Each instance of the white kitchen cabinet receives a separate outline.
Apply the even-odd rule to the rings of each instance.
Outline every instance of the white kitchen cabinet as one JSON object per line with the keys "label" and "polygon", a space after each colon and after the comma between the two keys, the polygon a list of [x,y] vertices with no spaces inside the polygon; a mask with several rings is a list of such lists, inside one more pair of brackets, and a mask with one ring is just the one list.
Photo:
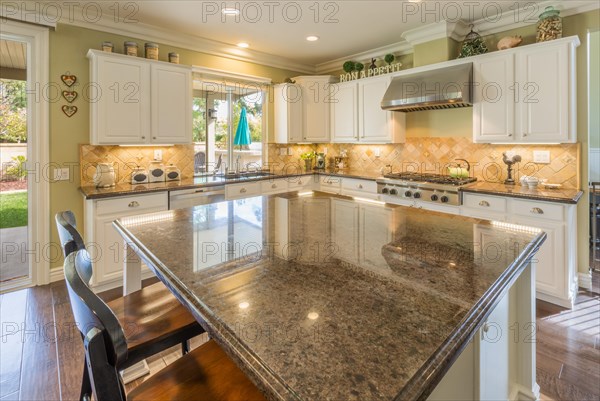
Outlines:
{"label": "white kitchen cabinet", "polygon": [[510,223],[540,229],[547,234],[546,240],[535,257],[532,264],[536,269],[536,289],[538,298],[567,308],[572,307],[577,291],[577,269],[576,234],[567,235],[567,232],[577,233],[576,205],[564,204],[480,194],[464,193],[463,198],[463,206],[461,206],[461,215],[471,217],[508,223],[506,228],[511,229]]}
{"label": "white kitchen cabinet", "polygon": [[303,192],[304,191],[309,191],[313,189],[316,177],[312,174],[307,175],[295,176],[286,178],[288,185],[288,191],[292,192],[293,191]]}
{"label": "white kitchen cabinet", "polygon": [[326,143],[330,142],[330,105],[333,100],[333,92],[331,84],[336,81],[333,76],[301,76],[294,79],[301,88],[302,96],[302,142],[315,143]]}
{"label": "white kitchen cabinet", "polygon": [[181,144],[192,143],[192,96],[191,71],[190,67],[94,50],[90,50],[87,55],[90,60],[90,129],[90,143],[96,145],[136,145],[159,144]]}
{"label": "white kitchen cabinet", "polygon": [[253,182],[249,182],[236,184],[229,184],[225,186],[225,199],[230,200],[246,198],[261,195],[261,181],[257,181]]}
{"label": "white kitchen cabinet", "polygon": [[[94,270],[91,282],[92,288],[96,291],[101,291],[111,288],[121,286],[123,282],[123,275],[125,242],[123,237],[117,232],[112,223],[117,219],[140,214],[168,211],[168,192],[154,194],[118,197],[109,199],[89,200],[84,201],[84,209],[85,219],[84,223],[85,231],[85,241],[94,263]],[[151,272],[145,268],[143,276],[148,277],[152,276]],[[157,216],[158,223],[161,216]]]}
{"label": "white kitchen cabinet", "polygon": [[332,142],[343,143],[400,143],[405,141],[405,113],[386,111],[381,109],[381,101],[392,80],[389,76],[361,79],[356,81],[333,85],[334,89],[333,102],[331,106],[331,126]]}
{"label": "white kitchen cabinet", "polygon": [[318,191],[336,194],[340,194],[342,190],[342,178],[337,176],[325,175],[318,175],[319,183]]}
{"label": "white kitchen cabinet", "polygon": [[303,117],[302,94],[302,90],[300,86],[295,84],[279,84],[274,86],[274,111],[275,143],[290,144],[298,143],[303,141]]}
{"label": "white kitchen cabinet", "polygon": [[345,196],[351,196],[355,197],[375,200],[379,200],[380,196],[377,192],[377,185],[376,181],[372,180],[349,178],[345,177],[341,183],[341,194]]}
{"label": "white kitchen cabinet", "polygon": [[358,84],[354,82],[343,83],[335,84],[333,99],[331,106],[331,128],[332,142],[343,143],[352,143],[357,141],[359,137],[357,108],[358,106]]}
{"label": "white kitchen cabinet", "polygon": [[260,195],[269,195],[273,194],[284,193],[288,191],[288,181],[284,178],[282,179],[273,179],[260,181]]}
{"label": "white kitchen cabinet", "polygon": [[191,73],[188,67],[166,63],[151,64],[151,89],[152,133],[151,143],[164,144],[180,144],[191,143],[192,139],[192,90]]}
{"label": "white kitchen cabinet", "polygon": [[580,44],[579,37],[572,37],[521,47],[481,56],[474,59],[474,87],[473,134],[474,142],[483,143],[507,142],[524,143],[576,143],[576,66],[575,51]]}

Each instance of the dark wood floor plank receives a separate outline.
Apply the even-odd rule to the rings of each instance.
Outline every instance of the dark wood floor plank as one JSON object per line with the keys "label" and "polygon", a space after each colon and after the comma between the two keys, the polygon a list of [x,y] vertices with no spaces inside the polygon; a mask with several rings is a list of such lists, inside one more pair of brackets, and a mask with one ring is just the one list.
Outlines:
{"label": "dark wood floor plank", "polygon": [[20,378],[23,346],[22,335],[22,330],[24,326],[26,315],[26,307],[28,290],[24,290],[5,294],[2,296],[3,300],[0,309],[0,326],[2,331],[0,335],[0,398],[19,391],[20,387]]}
{"label": "dark wood floor plank", "polygon": [[56,349],[56,335],[52,297],[52,289],[48,286],[31,288],[28,295],[26,323],[27,332],[24,343],[21,379],[20,400],[60,400],[57,354]]}
{"label": "dark wood floor plank", "polygon": [[57,327],[57,355],[59,363],[60,392],[62,401],[69,401],[78,399],[80,392],[82,376],[85,358],[81,336],[77,328],[72,312],[66,286],[64,281],[62,281],[51,284],[55,320]]}

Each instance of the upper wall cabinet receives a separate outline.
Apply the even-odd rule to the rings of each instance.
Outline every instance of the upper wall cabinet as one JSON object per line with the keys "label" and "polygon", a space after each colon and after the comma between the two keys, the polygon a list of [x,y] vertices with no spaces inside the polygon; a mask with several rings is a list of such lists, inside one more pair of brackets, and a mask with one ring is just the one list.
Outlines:
{"label": "upper wall cabinet", "polygon": [[190,67],[94,50],[90,50],[87,55],[90,60],[90,76],[91,82],[90,107],[91,111],[90,126],[90,143],[96,145],[112,145],[179,144],[192,143],[192,87]]}
{"label": "upper wall cabinet", "polygon": [[332,142],[345,143],[397,143],[404,142],[405,136],[405,114],[381,110],[381,101],[391,81],[390,76],[383,76],[332,85],[332,101],[330,106]]}
{"label": "upper wall cabinet", "polygon": [[283,84],[275,86],[275,138],[277,143],[330,143],[330,134],[329,130],[330,120],[330,105],[334,89],[332,84],[336,79],[332,76],[302,76],[294,78],[296,84]]}
{"label": "upper wall cabinet", "polygon": [[576,70],[575,51],[581,41],[576,37],[571,37],[477,57],[474,62],[474,76],[475,90],[473,128],[475,142],[562,143],[576,143]]}

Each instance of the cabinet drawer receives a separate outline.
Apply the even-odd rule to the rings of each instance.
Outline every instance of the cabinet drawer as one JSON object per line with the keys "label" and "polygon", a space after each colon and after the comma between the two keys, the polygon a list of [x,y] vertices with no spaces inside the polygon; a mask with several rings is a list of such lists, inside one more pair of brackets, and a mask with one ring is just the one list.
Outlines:
{"label": "cabinet drawer", "polygon": [[528,201],[524,200],[512,199],[512,206],[513,214],[526,217],[544,219],[558,221],[564,221],[564,207],[559,204],[555,204],[544,202]]}
{"label": "cabinet drawer", "polygon": [[271,194],[278,193],[287,192],[288,188],[288,182],[284,179],[279,179],[277,180],[265,180],[260,182],[260,188],[261,194]]}
{"label": "cabinet drawer", "polygon": [[226,199],[237,199],[249,197],[256,196],[260,195],[261,186],[261,182],[250,182],[248,183],[227,185],[225,189]]}
{"label": "cabinet drawer", "polygon": [[507,202],[506,198],[485,195],[463,194],[463,205],[466,207],[481,211],[488,211],[498,213],[506,213],[507,209]]}
{"label": "cabinet drawer", "polygon": [[342,178],[334,176],[321,176],[319,178],[320,186],[320,190],[326,192],[330,192],[339,193],[341,189]]}
{"label": "cabinet drawer", "polygon": [[168,207],[168,193],[166,192],[156,194],[129,196],[96,201],[96,215],[99,216],[117,213],[127,213],[149,209],[162,209],[166,210]]}
{"label": "cabinet drawer", "polygon": [[301,191],[305,190],[312,189],[313,175],[307,175],[303,176],[293,177],[286,178],[288,185],[288,191]]}
{"label": "cabinet drawer", "polygon": [[377,193],[377,182],[369,180],[353,179],[345,178],[342,182],[342,186],[343,192],[350,191],[357,192],[363,192],[375,194]]}

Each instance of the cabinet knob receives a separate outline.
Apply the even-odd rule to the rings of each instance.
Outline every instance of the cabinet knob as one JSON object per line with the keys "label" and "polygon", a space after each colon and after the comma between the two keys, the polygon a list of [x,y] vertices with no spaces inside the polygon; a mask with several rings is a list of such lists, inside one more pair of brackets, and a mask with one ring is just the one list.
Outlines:
{"label": "cabinet knob", "polygon": [[363,185],[361,184],[359,184],[358,187],[358,189],[363,189]]}
{"label": "cabinet knob", "polygon": [[145,139],[145,136],[142,136],[141,139]]}
{"label": "cabinet knob", "polygon": [[139,203],[137,201],[133,201],[129,203],[128,206],[128,207],[132,208],[135,207],[139,207]]}
{"label": "cabinet knob", "polygon": [[241,190],[240,188],[240,193],[246,193],[247,192],[246,188],[242,188]]}
{"label": "cabinet knob", "polygon": [[531,213],[536,214],[544,214],[544,213],[543,209],[536,207],[535,207],[531,209]]}
{"label": "cabinet knob", "polygon": [[278,188],[277,187],[277,184],[272,184],[271,188],[274,189]]}
{"label": "cabinet knob", "polygon": [[152,138],[155,140],[158,138],[154,137]]}
{"label": "cabinet knob", "polygon": [[490,205],[490,203],[484,200],[480,202],[479,201],[479,206],[485,207],[489,207]]}
{"label": "cabinet knob", "polygon": [[300,185],[304,184],[303,183],[302,180],[299,180],[298,183]]}
{"label": "cabinet knob", "polygon": [[526,137],[528,135],[524,133],[523,136]]}
{"label": "cabinet knob", "polygon": [[512,137],[514,135],[512,134],[508,134],[509,137]]}

